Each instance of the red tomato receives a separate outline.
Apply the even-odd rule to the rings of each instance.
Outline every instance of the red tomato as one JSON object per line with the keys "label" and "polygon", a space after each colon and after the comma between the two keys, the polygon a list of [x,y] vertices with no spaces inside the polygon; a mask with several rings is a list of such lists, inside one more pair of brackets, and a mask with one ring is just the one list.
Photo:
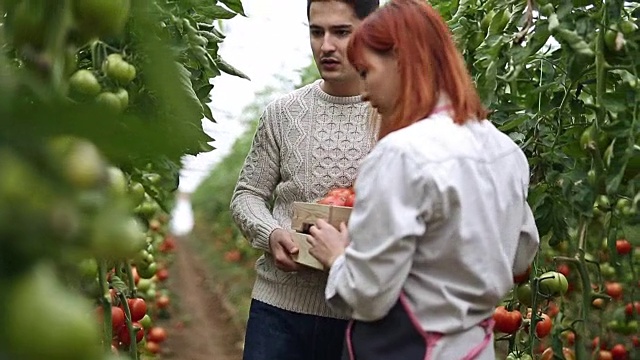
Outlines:
{"label": "red tomato", "polygon": [[541,318],[536,324],[536,334],[539,338],[543,338],[547,336],[551,332],[552,324],[551,318],[546,314],[542,313],[544,314],[541,314]]}
{"label": "red tomato", "polygon": [[164,328],[160,327],[152,327],[148,332],[147,336],[147,340],[150,341],[157,343],[161,343],[165,341],[167,337],[167,334]]}
{"label": "red tomato", "polygon": [[507,311],[504,306],[498,306],[494,311],[493,318],[495,322],[495,329],[500,332],[510,334],[515,333],[519,329],[522,322],[522,315],[519,310]]}
{"label": "red tomato", "polygon": [[597,335],[593,340],[591,346],[593,348],[601,348],[599,349],[604,350],[608,347],[607,346],[606,340],[601,343],[600,340],[600,339]]}
{"label": "red tomato", "polygon": [[169,278],[169,273],[167,269],[163,268],[159,269],[158,269],[156,273],[157,279],[160,281],[164,281]]}
{"label": "red tomato", "polygon": [[160,351],[160,345],[152,341],[150,341],[148,340],[145,345],[146,349],[151,353],[154,354],[158,354]]}
{"label": "red tomato", "polygon": [[[124,311],[120,308],[115,306],[111,308],[111,312],[112,328],[116,330],[125,325],[125,315]],[[96,313],[100,322],[102,322],[104,318],[104,314],[103,307],[96,308]]]}
{"label": "red tomato", "polygon": [[[540,360],[551,360],[555,359],[553,350],[550,346],[543,351],[543,352],[540,358]],[[575,354],[573,350],[569,348],[563,346],[562,350],[565,360],[575,360]]]}
{"label": "red tomato", "polygon": [[336,188],[331,190],[327,193],[327,197],[334,196],[345,199],[353,192],[350,189],[346,188]]}
{"label": "red tomato", "polygon": [[319,204],[327,205],[340,206],[345,206],[345,199],[337,196],[333,196],[329,195],[318,201]]}
{"label": "red tomato", "polygon": [[140,321],[146,314],[147,310],[147,306],[145,300],[140,298],[136,298],[134,299],[128,299],[127,302],[131,313],[132,321]]}
{"label": "red tomato", "polygon": [[557,272],[561,273],[566,277],[568,277],[569,276],[570,270],[569,266],[566,264],[559,264],[557,267]]}
{"label": "red tomato", "polygon": [[632,249],[632,245],[631,244],[628,240],[624,239],[620,239],[616,241],[616,251],[621,255],[625,255],[630,253]]}
{"label": "red tomato", "polygon": [[225,261],[232,263],[233,263],[237,262],[241,260],[242,255],[239,250],[235,249],[233,249],[224,253],[224,257]]}
{"label": "red tomato", "polygon": [[140,277],[135,266],[131,267],[132,274],[134,279],[134,284],[137,285],[138,285],[140,278]]}
{"label": "red tomato", "polygon": [[566,331],[563,333],[566,333],[566,339],[567,343],[569,346],[573,346],[575,342],[575,332],[571,331]]}
{"label": "red tomato", "polygon": [[611,349],[611,354],[613,359],[616,360],[627,360],[627,351],[624,345],[622,344],[615,344]]}
{"label": "red tomato", "polygon": [[[122,326],[117,333],[118,339],[126,346],[130,345],[131,341],[127,326]],[[144,337],[144,330],[142,326],[137,322],[133,322],[132,325],[134,327],[134,331],[136,335],[136,342],[140,342]]]}
{"label": "red tomato", "polygon": [[344,207],[345,206],[350,207],[353,207],[355,199],[355,194],[351,194],[346,198],[345,203]]}
{"label": "red tomato", "polygon": [[621,284],[617,282],[609,282],[605,283],[605,292],[614,299],[618,300],[622,298],[623,293],[623,289]]}
{"label": "red tomato", "polygon": [[640,314],[640,302],[636,301],[632,303],[628,303],[625,307],[625,314],[629,316],[631,316],[635,313],[634,312],[637,314]]}
{"label": "red tomato", "polygon": [[162,295],[158,297],[156,301],[156,306],[161,309],[166,308],[168,307],[170,303],[170,299],[169,297],[165,295]]}
{"label": "red tomato", "polygon": [[559,307],[558,306],[555,302],[550,302],[547,309],[546,308],[546,313],[552,318],[554,318],[560,311]]}
{"label": "red tomato", "polygon": [[613,356],[611,352],[606,350],[600,350],[598,356],[597,360],[613,360]]}
{"label": "red tomato", "polygon": [[513,280],[515,284],[519,284],[529,280],[531,269],[531,264],[523,274],[515,274],[513,278]]}

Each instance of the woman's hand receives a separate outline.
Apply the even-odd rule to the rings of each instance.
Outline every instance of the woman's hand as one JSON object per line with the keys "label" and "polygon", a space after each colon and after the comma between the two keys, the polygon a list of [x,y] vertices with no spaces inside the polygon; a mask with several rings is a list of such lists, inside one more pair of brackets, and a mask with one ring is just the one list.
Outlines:
{"label": "woman's hand", "polygon": [[349,239],[347,227],[344,222],[340,224],[340,230],[338,230],[333,226],[327,222],[319,218],[314,225],[310,227],[309,232],[313,237],[307,239],[311,246],[308,252],[327,268],[330,268],[334,262],[336,258],[343,254],[349,243]]}

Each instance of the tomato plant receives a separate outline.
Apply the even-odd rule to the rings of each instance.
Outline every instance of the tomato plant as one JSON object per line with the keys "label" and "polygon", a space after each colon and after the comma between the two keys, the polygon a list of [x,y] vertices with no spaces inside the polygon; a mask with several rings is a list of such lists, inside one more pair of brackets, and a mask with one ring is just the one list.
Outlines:
{"label": "tomato plant", "polygon": [[168,299],[161,280],[167,279],[175,243],[169,239],[168,224],[182,157],[209,150],[211,138],[202,130],[202,118],[213,120],[210,109],[211,78],[224,74],[247,77],[221,58],[217,52],[224,38],[217,21],[245,14],[240,0],[174,2],[165,0],[134,2],[127,0],[14,0],[0,2],[0,120],[3,130],[0,136],[0,261],[0,357],[25,359],[102,359],[114,352],[126,352],[132,360],[147,352],[142,341],[156,317],[169,310],[169,301],[158,304],[155,297]]}

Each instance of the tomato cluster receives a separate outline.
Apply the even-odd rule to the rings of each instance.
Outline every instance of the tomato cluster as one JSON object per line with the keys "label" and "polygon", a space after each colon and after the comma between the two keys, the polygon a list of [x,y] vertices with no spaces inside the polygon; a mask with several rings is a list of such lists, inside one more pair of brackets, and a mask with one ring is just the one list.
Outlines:
{"label": "tomato cluster", "polygon": [[353,187],[347,188],[336,188],[331,190],[321,199],[316,202],[320,204],[338,206],[353,207],[355,199],[355,193]]}

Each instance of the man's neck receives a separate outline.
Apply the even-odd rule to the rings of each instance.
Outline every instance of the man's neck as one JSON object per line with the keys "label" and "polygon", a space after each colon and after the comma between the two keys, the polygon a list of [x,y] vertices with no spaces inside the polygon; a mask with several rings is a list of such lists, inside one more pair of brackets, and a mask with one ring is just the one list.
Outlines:
{"label": "man's neck", "polygon": [[323,91],[328,94],[334,96],[341,97],[345,97],[356,96],[361,94],[362,87],[362,83],[359,81],[346,81],[340,82],[323,80],[320,86]]}

